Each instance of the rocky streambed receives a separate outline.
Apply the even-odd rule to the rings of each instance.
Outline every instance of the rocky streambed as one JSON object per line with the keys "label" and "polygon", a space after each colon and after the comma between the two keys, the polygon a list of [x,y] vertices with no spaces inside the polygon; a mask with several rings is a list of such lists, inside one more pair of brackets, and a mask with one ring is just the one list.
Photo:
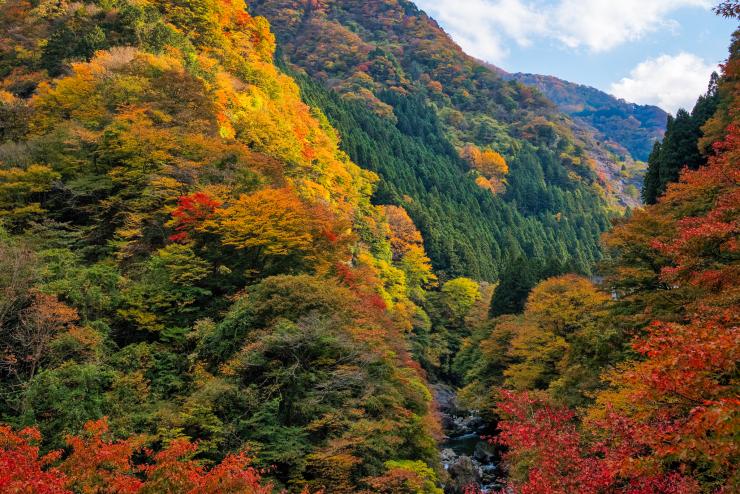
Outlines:
{"label": "rocky streambed", "polygon": [[435,384],[432,388],[437,400],[443,427],[446,437],[440,445],[441,461],[449,476],[445,483],[445,494],[463,494],[466,487],[472,484],[477,486],[482,493],[493,492],[501,487],[501,473],[499,467],[499,453],[494,446],[481,439],[481,436],[492,433],[476,411],[467,410],[459,406],[455,388],[445,384]]}

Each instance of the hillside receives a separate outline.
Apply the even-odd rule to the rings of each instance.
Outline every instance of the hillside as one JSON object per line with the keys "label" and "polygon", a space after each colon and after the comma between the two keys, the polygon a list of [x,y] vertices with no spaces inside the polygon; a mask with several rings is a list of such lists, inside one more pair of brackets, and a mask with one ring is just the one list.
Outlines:
{"label": "hillside", "polygon": [[538,88],[564,112],[581,122],[593,128],[598,139],[623,158],[629,156],[634,160],[646,162],[656,140],[661,140],[665,132],[668,114],[658,107],[649,105],[639,105],[621,100],[595,88],[566,81],[551,76],[518,73],[507,75],[515,80]]}
{"label": "hillside", "polygon": [[[421,156],[442,155],[443,161],[411,160],[411,177],[399,180],[390,165],[398,152],[378,150],[376,145],[358,142],[352,132],[343,135],[341,145],[359,165],[379,172],[382,189],[400,191],[382,199],[407,208],[421,229],[436,270],[456,275],[463,274],[482,279],[494,280],[508,257],[558,258],[585,271],[599,257],[598,238],[608,225],[609,203],[618,202],[605,178],[572,129],[572,123],[538,92],[516,82],[508,81],[466,54],[427,16],[408,1],[366,2],[355,1],[315,2],[261,0],[251,3],[253,11],[269,19],[278,37],[279,53],[292,70],[302,72],[342,96],[342,105],[361,105],[372,110],[372,116],[396,127],[394,132],[416,141],[425,150]],[[506,158],[507,173],[485,172],[465,155],[470,150],[491,151]],[[339,117],[327,110],[331,122],[338,123]],[[458,210],[468,217],[457,221]]]}
{"label": "hillside", "polygon": [[[498,71],[465,55],[432,21],[406,0],[263,0],[249,6],[242,0],[0,0],[0,494],[606,494],[729,494],[740,486],[739,400],[740,322],[740,30],[733,37],[729,58],[693,110],[669,119],[665,139],[651,152],[645,207],[618,216],[632,169],[597,139],[593,125],[561,113],[538,89],[502,78]],[[730,0],[715,10],[723,16],[740,19],[740,1]]]}
{"label": "hillside", "polygon": [[250,16],[241,0],[58,3],[11,0],[0,3],[0,420],[0,492],[28,492],[31,477],[42,492],[145,492],[168,493],[307,491],[354,493],[407,478],[435,487],[440,467],[434,440],[439,428],[425,376],[409,352],[411,330],[423,331],[428,317],[419,304],[434,278],[418,232],[403,210],[373,206],[370,201],[378,177],[354,164],[338,147],[338,135],[320,111],[301,102],[298,85],[273,65],[274,38],[266,19]]}
{"label": "hillside", "polygon": [[[737,242],[740,220],[740,99],[740,31],[735,32],[723,73],[706,94],[699,98],[692,114],[683,111],[670,121],[664,144],[666,153],[657,145],[650,164],[671,174],[662,176],[662,189],[653,202],[618,223],[603,237],[608,260],[602,265],[603,282],[598,285],[586,278],[569,275],[547,279],[533,288],[519,314],[495,317],[473,328],[454,361],[463,378],[462,398],[477,410],[487,410],[499,431],[497,441],[507,447],[504,459],[509,476],[504,492],[521,493],[577,492],[583,494],[615,493],[714,494],[737,491],[740,484],[738,431],[740,427],[740,404],[737,400],[740,308],[740,253]],[[740,17],[740,3],[727,2],[718,10],[729,17]]]}
{"label": "hillside", "polygon": [[[530,257],[548,257],[555,252],[566,252],[566,261],[582,262],[574,257],[575,240],[589,252],[586,258],[598,258],[597,238],[609,204],[619,205],[622,183],[612,182],[602,168],[610,167],[618,177],[622,166],[606,152],[600,162],[586,149],[592,145],[579,137],[574,124],[540,93],[513,81],[506,81],[495,71],[466,55],[433,21],[410,2],[299,2],[260,0],[252,4],[253,11],[267,17],[274,26],[282,56],[293,70],[302,71],[342,95],[345,101],[361,103],[396,126],[400,132],[417,139],[429,136],[430,118],[410,119],[409,110],[415,105],[423,115],[434,114],[444,141],[460,155],[467,146],[493,150],[503,155],[509,165],[504,187],[496,194],[501,201],[515,207],[518,213],[540,224],[545,234],[538,237],[521,238],[505,221],[492,231],[511,231],[514,249],[503,249],[500,242],[478,235],[473,248],[491,252],[475,262],[494,265],[494,276],[502,266],[497,250],[520,251]],[[471,239],[459,229],[466,225],[453,223],[443,228],[455,232],[454,239],[460,246],[455,253],[445,252],[447,258],[471,250],[465,245]],[[451,203],[470,203],[455,190],[435,189],[432,184],[421,185]],[[488,222],[496,214],[486,203],[469,210],[476,224]],[[417,208],[430,208],[435,204],[409,194]],[[434,268],[446,270],[448,265],[433,253]],[[427,242],[435,242],[440,235],[434,231],[423,231]],[[466,274],[491,280],[491,270],[480,273],[470,272]],[[577,228],[577,240],[569,233],[570,225],[560,223],[563,218]],[[356,146],[345,137],[341,145],[350,150]],[[362,156],[352,155],[359,165],[368,167]],[[466,181],[478,180],[476,170],[472,170]],[[412,210],[410,201],[396,198],[399,203]],[[421,225],[425,222],[416,212],[413,219]],[[453,168],[440,172],[461,175]],[[640,192],[635,188],[632,194],[636,201]],[[381,180],[387,176],[380,170]]]}

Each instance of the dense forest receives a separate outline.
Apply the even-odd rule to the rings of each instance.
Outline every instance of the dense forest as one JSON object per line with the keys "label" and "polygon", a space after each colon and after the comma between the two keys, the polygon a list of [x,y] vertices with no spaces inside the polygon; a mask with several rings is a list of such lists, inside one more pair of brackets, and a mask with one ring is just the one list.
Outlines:
{"label": "dense forest", "polygon": [[[380,494],[728,494],[740,490],[739,318],[740,310],[738,77],[740,33],[733,38],[729,58],[693,110],[668,118],[666,136],[652,148],[643,194],[646,205],[626,214],[618,153],[597,151],[599,136],[559,110],[546,96],[465,55],[433,21],[408,0],[174,0],[0,0],[0,494],[229,493]],[[495,484],[483,483],[480,467],[464,456],[451,461],[442,453],[451,425],[473,417],[481,424],[476,449],[489,447],[496,462]],[[739,19],[737,1],[719,5],[717,14]],[[454,418],[443,393],[455,394]]]}
{"label": "dense forest", "polygon": [[[577,265],[580,272],[589,272],[594,261],[600,259],[599,236],[608,228],[610,215],[619,211],[612,181],[608,180],[568,119],[536,89],[502,78],[499,73],[463,53],[432,19],[407,0],[370,2],[360,1],[318,2],[259,0],[251,3],[255,12],[269,19],[279,41],[281,61],[344,97],[342,103],[324,103],[325,97],[315,101],[342,134],[342,146],[358,165],[374,170],[381,176],[381,189],[392,189],[383,199],[406,209],[422,232],[435,269],[452,277],[462,275],[494,282],[508,261],[519,256],[544,260],[556,258]],[[508,165],[506,171],[487,171],[464,151],[472,148],[502,155]],[[413,141],[414,155],[405,156],[410,146],[395,146]],[[408,170],[409,176],[400,176],[401,170]],[[366,122],[350,122],[359,118]]]}

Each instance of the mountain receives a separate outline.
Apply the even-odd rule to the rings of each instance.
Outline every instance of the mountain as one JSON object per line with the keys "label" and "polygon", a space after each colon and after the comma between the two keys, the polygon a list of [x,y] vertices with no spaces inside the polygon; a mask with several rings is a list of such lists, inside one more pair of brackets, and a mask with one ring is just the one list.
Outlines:
{"label": "mountain", "polygon": [[[502,490],[513,494],[546,492],[695,494],[735,492],[738,481],[738,334],[740,254],[738,247],[740,131],[738,34],[714,90],[673,123],[651,162],[657,202],[622,218],[613,217],[624,183],[610,178],[621,162],[596,140],[593,128],[566,115],[538,91],[468,57],[425,15],[405,0],[258,2],[259,10],[274,18],[279,42],[266,18],[253,14],[242,0],[3,0],[0,8],[0,492],[172,494],[467,494]],[[739,9],[728,1],[718,11],[737,18]],[[696,153],[692,170],[680,164]]]}
{"label": "mountain", "polygon": [[321,112],[302,102],[298,85],[274,65],[275,40],[266,19],[250,15],[241,0],[68,2],[10,0],[0,3],[0,407],[0,490],[46,492],[277,492],[378,492],[373,486],[393,486],[408,479],[435,488],[440,467],[435,441],[439,428],[425,374],[411,356],[412,334],[422,334],[432,325],[421,303],[434,278],[418,232],[403,210],[370,203],[378,176],[355,165],[339,147],[339,135]]}
{"label": "mountain", "polygon": [[563,111],[581,123],[593,128],[598,139],[622,157],[630,156],[634,160],[646,162],[655,142],[661,139],[665,133],[668,113],[655,106],[630,103],[612,96],[595,88],[566,81],[550,76],[516,73],[506,76],[523,83],[536,87],[541,91]]}
{"label": "mountain", "polygon": [[[436,270],[452,276],[461,274],[494,281],[508,260],[515,257],[559,259],[587,272],[589,264],[600,257],[598,238],[608,226],[611,206],[619,202],[581,138],[574,132],[574,123],[541,93],[515,81],[509,81],[461,50],[435,22],[408,0],[367,2],[356,0],[330,1],[258,0],[251,3],[252,11],[269,19],[278,39],[279,55],[289,70],[305,75],[341,98],[327,97],[314,101],[342,131],[359,126],[341,124],[347,113],[368,121],[359,129],[387,129],[385,136],[357,135],[357,131],[343,132],[341,146],[359,165],[377,172],[381,176],[380,191],[387,192],[375,200],[405,207],[419,226]],[[482,161],[473,157],[494,153],[505,159],[507,172],[483,171]],[[407,155],[408,144],[415,143],[416,155]],[[321,101],[331,101],[333,109],[323,106]]]}

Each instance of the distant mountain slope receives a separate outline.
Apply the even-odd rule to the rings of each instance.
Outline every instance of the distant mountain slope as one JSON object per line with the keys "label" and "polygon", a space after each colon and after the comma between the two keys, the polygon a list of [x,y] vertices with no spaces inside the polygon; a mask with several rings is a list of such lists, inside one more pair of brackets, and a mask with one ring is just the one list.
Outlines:
{"label": "distant mountain slope", "polygon": [[537,87],[564,112],[596,129],[610,146],[616,145],[626,149],[635,160],[647,161],[655,141],[661,139],[665,133],[668,114],[657,106],[630,103],[612,96],[595,88],[566,81],[551,76],[517,73],[508,76],[520,82]]}
{"label": "distant mountain slope", "polygon": [[[249,6],[254,13],[268,18],[277,36],[279,52],[288,66],[341,95],[343,103],[356,103],[395,128],[382,130],[388,136],[400,132],[391,142],[409,142],[400,147],[376,140],[378,124],[366,122],[367,134],[342,133],[342,146],[359,165],[379,172],[382,180],[380,190],[395,192],[376,199],[404,206],[421,228],[436,270],[493,280],[512,257],[556,259],[575,264],[583,271],[600,256],[598,238],[607,226],[610,206],[624,205],[606,173],[590,148],[597,145],[581,138],[576,124],[538,91],[520,83],[502,78],[498,72],[464,53],[435,22],[408,0],[254,0]],[[508,164],[508,175],[494,188],[468,158],[486,150],[502,155]],[[345,107],[330,111],[328,99],[320,98],[317,103],[337,127],[342,114],[358,112]],[[610,156],[610,170],[620,167]],[[410,143],[415,143],[415,156],[408,152]]]}

